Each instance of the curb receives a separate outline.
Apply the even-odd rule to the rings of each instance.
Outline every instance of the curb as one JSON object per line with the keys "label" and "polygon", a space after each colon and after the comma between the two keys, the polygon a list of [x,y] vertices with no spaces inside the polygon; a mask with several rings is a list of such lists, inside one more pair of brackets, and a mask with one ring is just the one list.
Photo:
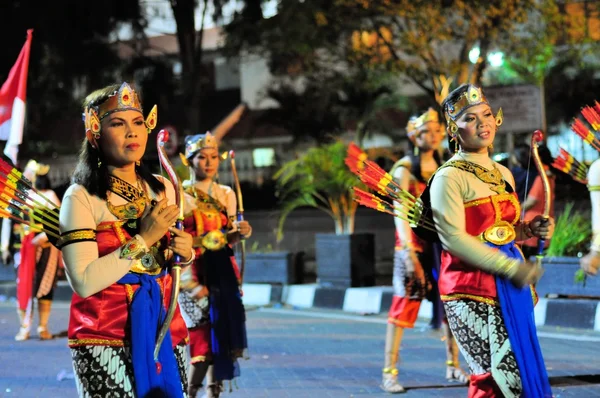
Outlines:
{"label": "curb", "polygon": [[[344,288],[326,287],[316,284],[286,285],[267,284],[244,284],[242,288],[243,292],[243,304],[249,306],[268,306],[278,303],[301,309],[318,308],[341,310],[346,312],[364,315],[386,313],[391,304],[394,289],[390,286],[384,286],[353,288]],[[548,326],[574,328],[600,331],[600,300],[586,299],[540,298],[535,308],[535,318],[537,326]],[[54,293],[54,300],[61,301],[70,301],[72,294],[72,290],[66,281],[59,281]],[[14,282],[0,282],[0,301],[13,300],[16,295],[16,286]],[[417,317],[429,320],[432,316],[432,304],[424,299]]]}

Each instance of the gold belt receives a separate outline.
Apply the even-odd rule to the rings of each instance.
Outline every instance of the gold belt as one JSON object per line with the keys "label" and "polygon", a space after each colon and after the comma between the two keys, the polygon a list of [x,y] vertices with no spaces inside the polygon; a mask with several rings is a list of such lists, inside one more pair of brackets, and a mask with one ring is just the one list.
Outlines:
{"label": "gold belt", "polygon": [[516,236],[516,232],[513,226],[509,222],[505,221],[501,221],[488,228],[477,237],[482,241],[491,243],[495,245],[503,245],[515,240]]}

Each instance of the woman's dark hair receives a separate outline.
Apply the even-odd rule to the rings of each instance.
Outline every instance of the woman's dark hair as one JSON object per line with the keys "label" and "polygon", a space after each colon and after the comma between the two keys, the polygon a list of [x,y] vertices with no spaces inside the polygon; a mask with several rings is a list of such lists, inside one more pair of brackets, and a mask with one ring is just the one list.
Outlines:
{"label": "woman's dark hair", "polygon": [[448,95],[444,100],[441,105],[442,113],[443,117],[447,125],[446,114],[446,110],[449,105],[455,104],[462,95],[468,91],[470,84],[463,84],[448,94]]}
{"label": "woman's dark hair", "polygon": [[[108,168],[99,149],[93,147],[87,139],[84,139],[82,145],[79,155],[79,160],[71,180],[71,184],[78,184],[84,186],[90,195],[94,195],[104,200],[107,200],[107,191],[110,189]],[[88,95],[83,102],[83,109],[103,103],[120,88],[121,84],[114,84],[95,91]],[[165,187],[163,183],[155,177],[149,169],[142,164],[136,166],[136,172],[142,179],[148,183],[153,192],[157,193],[161,193],[165,191]]]}
{"label": "woman's dark hair", "polygon": [[[463,84],[448,94],[448,95],[444,100],[441,105],[443,119],[447,127],[448,123],[446,110],[449,105],[456,103],[461,96],[466,92],[467,92],[470,86],[469,84]],[[448,148],[450,153],[454,153],[457,149],[458,142],[452,139],[449,133],[448,135]]]}
{"label": "woman's dark hair", "polygon": [[41,190],[50,190],[52,189],[51,185],[51,181],[47,175],[37,175],[35,179],[34,186],[36,189]]}

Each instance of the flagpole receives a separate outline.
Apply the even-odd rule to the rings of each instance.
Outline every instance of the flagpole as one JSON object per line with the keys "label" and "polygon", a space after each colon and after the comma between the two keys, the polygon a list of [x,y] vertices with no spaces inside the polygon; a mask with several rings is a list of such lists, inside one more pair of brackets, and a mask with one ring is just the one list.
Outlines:
{"label": "flagpole", "polygon": [[[7,79],[0,89],[0,138],[6,139],[6,144],[4,149],[4,153],[13,163],[16,167],[19,148],[22,141],[25,119],[26,105],[25,107],[28,70],[33,29],[28,29],[27,34],[26,41],[19,55],[15,64],[11,69]],[[8,251],[10,238],[12,231],[12,222],[7,218],[3,218],[0,234],[0,249],[3,263]],[[10,110],[10,117],[6,117],[4,109]]]}

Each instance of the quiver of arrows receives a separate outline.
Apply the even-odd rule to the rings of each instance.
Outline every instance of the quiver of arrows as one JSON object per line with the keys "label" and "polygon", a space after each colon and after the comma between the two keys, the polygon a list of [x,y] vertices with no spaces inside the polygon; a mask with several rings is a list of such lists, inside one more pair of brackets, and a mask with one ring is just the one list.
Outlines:
{"label": "quiver of arrows", "polygon": [[429,189],[428,187],[421,197],[417,198],[399,186],[392,176],[374,162],[369,160],[367,154],[354,143],[350,143],[348,149],[345,162],[351,172],[357,176],[373,193],[354,187],[354,200],[363,206],[392,215],[409,223],[416,234],[423,239],[430,241],[439,241],[432,218],[431,209],[425,205],[429,203],[428,197]]}

